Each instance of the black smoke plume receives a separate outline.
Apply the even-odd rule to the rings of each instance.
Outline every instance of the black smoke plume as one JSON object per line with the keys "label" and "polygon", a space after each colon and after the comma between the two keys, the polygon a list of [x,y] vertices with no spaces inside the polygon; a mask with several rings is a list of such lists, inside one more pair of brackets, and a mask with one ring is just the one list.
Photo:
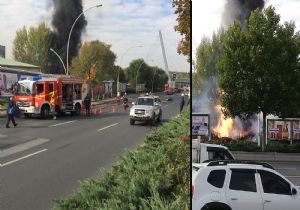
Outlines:
{"label": "black smoke plume", "polygon": [[[54,6],[54,12],[52,21],[52,25],[56,34],[57,38],[56,47],[58,53],[61,57],[66,67],[67,47],[67,43],[70,30],[73,24],[76,19],[83,11],[82,0],[53,0]],[[78,55],[78,52],[81,46],[81,35],[87,24],[84,14],[78,20],[73,29],[70,40],[69,49],[69,54],[68,63],[70,64],[72,58]],[[56,73],[62,73],[64,72],[60,65],[57,66],[62,70]]]}
{"label": "black smoke plume", "polygon": [[252,11],[256,9],[263,9],[265,5],[265,1],[263,0],[226,0],[223,16],[223,24],[226,28],[231,25],[234,21],[239,21],[243,26],[243,22],[248,19]]}

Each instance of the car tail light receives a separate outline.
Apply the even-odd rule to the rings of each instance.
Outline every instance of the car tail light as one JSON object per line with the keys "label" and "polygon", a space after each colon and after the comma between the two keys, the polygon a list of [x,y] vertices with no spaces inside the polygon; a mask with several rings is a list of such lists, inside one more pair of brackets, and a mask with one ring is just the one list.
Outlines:
{"label": "car tail light", "polygon": [[194,185],[192,185],[192,197],[193,199],[194,189]]}

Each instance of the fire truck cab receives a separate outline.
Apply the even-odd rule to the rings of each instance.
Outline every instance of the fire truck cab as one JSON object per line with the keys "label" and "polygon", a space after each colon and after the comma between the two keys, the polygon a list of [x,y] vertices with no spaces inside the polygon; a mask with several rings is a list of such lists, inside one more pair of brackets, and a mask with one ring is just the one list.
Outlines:
{"label": "fire truck cab", "polygon": [[14,99],[19,107],[26,117],[30,117],[33,114],[41,115],[41,117],[45,118],[51,115],[58,113],[63,113],[70,112],[75,115],[80,115],[81,110],[83,106],[83,100],[87,93],[87,85],[85,80],[69,77],[71,76],[43,76],[41,77],[34,77],[31,79],[22,79],[18,81],[17,92],[14,97]]}

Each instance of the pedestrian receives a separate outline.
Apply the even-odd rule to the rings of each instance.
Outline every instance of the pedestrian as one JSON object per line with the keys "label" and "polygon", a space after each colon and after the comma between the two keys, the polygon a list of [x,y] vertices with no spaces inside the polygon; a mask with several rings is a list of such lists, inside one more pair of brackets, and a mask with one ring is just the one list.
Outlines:
{"label": "pedestrian", "polygon": [[185,104],[184,94],[181,94],[181,98],[180,107],[180,113],[181,113]]}
{"label": "pedestrian", "polygon": [[15,128],[18,124],[15,121],[14,117],[16,110],[16,106],[14,102],[12,96],[9,100],[8,106],[7,109],[7,119],[6,128],[10,128],[9,123],[10,125],[10,122],[11,120]]}
{"label": "pedestrian", "polygon": [[88,93],[84,99],[84,103],[86,110],[86,116],[90,116],[91,103],[91,99],[89,95]]}

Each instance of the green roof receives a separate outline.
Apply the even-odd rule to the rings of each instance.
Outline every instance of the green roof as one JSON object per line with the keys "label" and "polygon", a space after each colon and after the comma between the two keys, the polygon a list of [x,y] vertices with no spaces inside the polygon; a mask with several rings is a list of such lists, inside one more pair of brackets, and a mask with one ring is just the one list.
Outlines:
{"label": "green roof", "polygon": [[7,67],[17,67],[32,68],[39,68],[41,67],[37,66],[29,64],[16,61],[8,59],[7,59],[0,57],[0,66]]}

